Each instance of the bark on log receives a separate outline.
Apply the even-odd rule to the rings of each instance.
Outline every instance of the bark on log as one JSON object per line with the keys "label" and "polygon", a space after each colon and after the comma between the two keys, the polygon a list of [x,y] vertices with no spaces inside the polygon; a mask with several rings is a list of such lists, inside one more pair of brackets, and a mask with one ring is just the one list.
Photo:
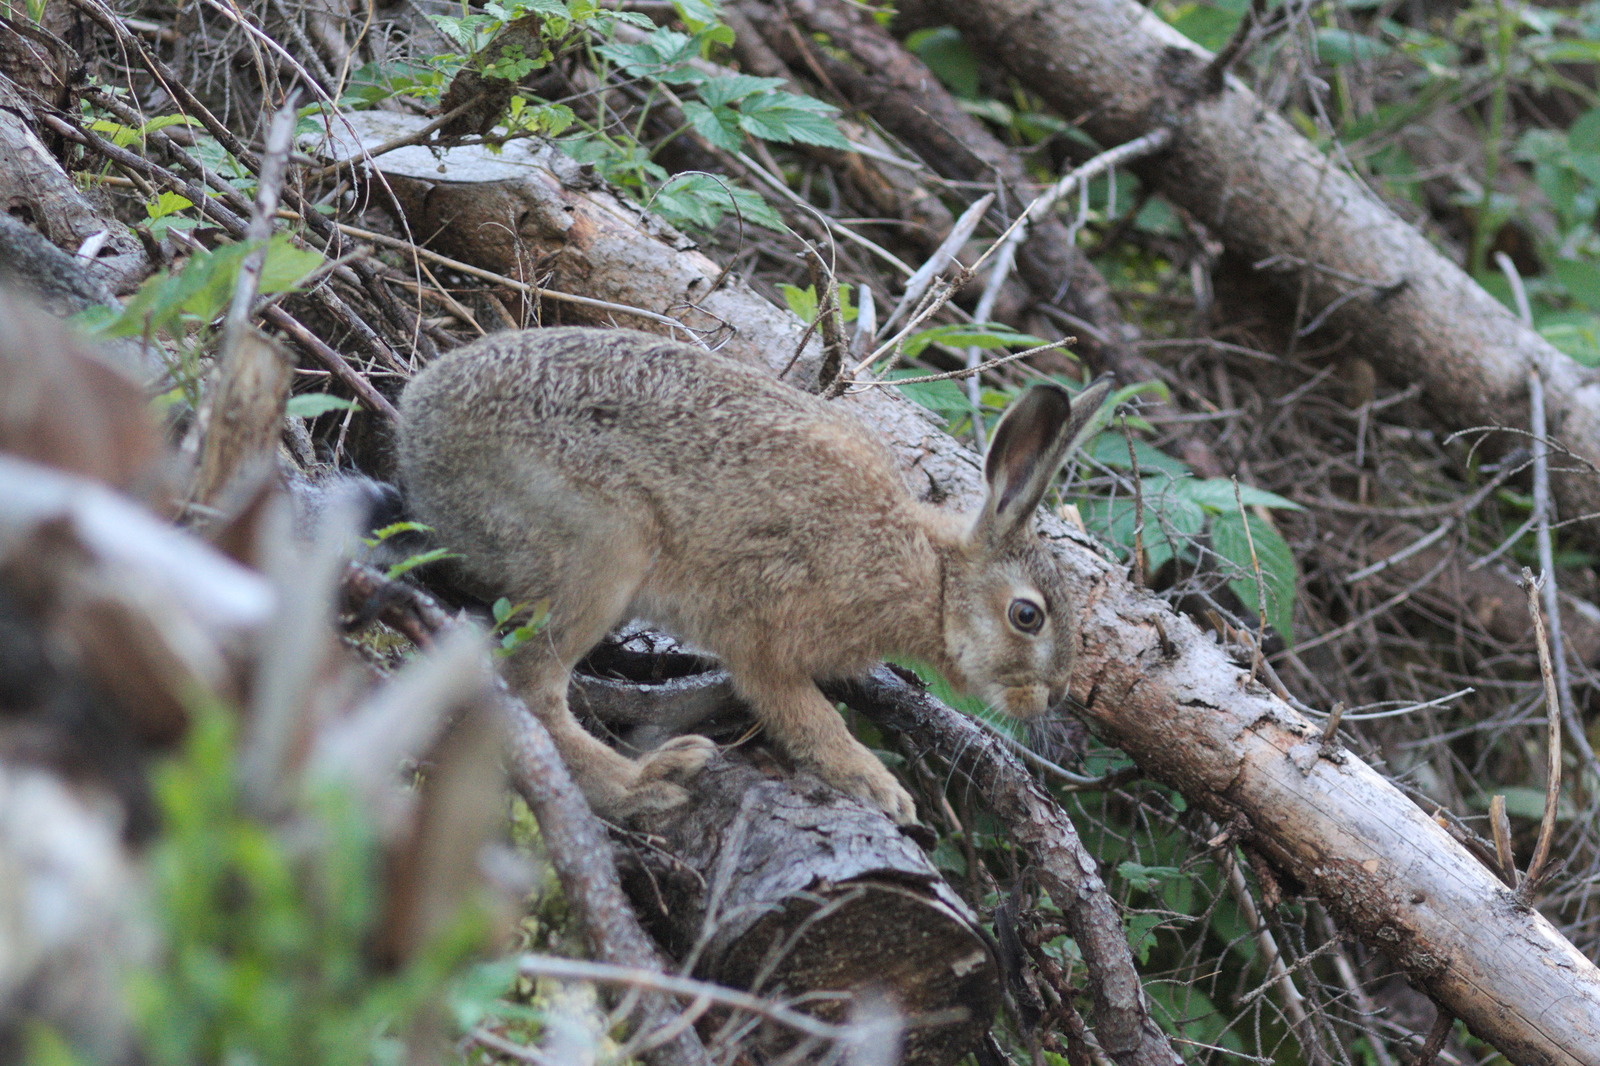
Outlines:
{"label": "bark on log", "polygon": [[[942,704],[882,666],[866,678],[826,685],[827,693],[890,729],[910,735],[975,785],[986,804],[1030,857],[1030,873],[1058,906],[1095,979],[1093,986],[1098,1040],[1114,1061],[1159,1066],[1181,1062],[1149,1014],[1138,976],[1129,962],[1122,918],[1068,817],[1018,760],[982,725]],[[716,783],[685,814],[648,828],[669,837],[668,851],[676,858],[705,854],[690,865],[702,874],[698,888],[686,887],[690,911],[668,898],[674,929],[667,934],[683,950],[701,941],[705,899],[719,896],[707,871],[733,865],[747,895],[779,905],[789,897],[763,887],[769,879],[791,885],[822,877],[838,885],[835,837],[859,824],[875,840],[889,833],[890,849],[899,837],[881,816],[850,804],[827,811],[790,810],[806,795],[838,795],[805,775],[760,783]],[[883,967],[882,944],[898,945],[889,989],[911,988],[896,1001],[932,1010],[949,1001],[968,1006],[986,985],[956,970],[963,957],[963,928],[951,925],[944,908],[921,905],[902,887],[867,928],[872,934],[846,953],[845,964]],[[685,730],[710,731],[704,718],[736,700],[726,671],[717,669],[646,686],[576,674],[569,698],[611,728],[651,729],[649,718],[670,722],[672,731],[661,737],[646,737],[646,747]],[[844,857],[868,872],[877,881],[885,868],[909,871],[923,891],[944,889],[942,882],[927,882],[928,866],[917,856],[904,865],[887,866],[877,846],[867,849],[872,865],[862,866],[863,854],[853,847]],[[930,1052],[950,1052],[928,1036],[952,1043],[965,1032],[942,1030],[907,1042],[907,1061],[933,1061]],[[827,844],[821,857],[783,843],[798,821],[826,833],[826,840],[806,839],[805,845]],[[748,942],[775,939],[774,933],[734,923],[735,950],[749,958]],[[759,854],[759,863],[724,854],[730,823],[740,827],[739,856]],[[743,839],[745,821],[760,826],[774,846]],[[871,898],[842,901],[864,917],[873,911]],[[965,906],[946,890],[937,897],[964,916]],[[718,928],[706,960],[716,955],[715,940],[729,941],[728,931]],[[644,911],[652,907],[650,894],[634,893]],[[824,947],[836,928],[812,938]],[[723,973],[736,984],[746,967]],[[704,838],[717,842],[709,854]]]}
{"label": "bark on log", "polygon": [[[1514,1061],[1545,1066],[1600,1066],[1600,972],[1536,912],[1518,907],[1499,880],[1379,774],[1352,756],[1319,757],[1316,728],[1252,679],[1211,639],[1108,563],[1081,533],[1042,512],[1040,528],[1051,539],[1084,613],[1074,693],[1089,724],[1154,777],[1182,791],[1324,901],[1345,927],[1395,960],[1425,991]],[[609,195],[571,186],[531,157],[486,189],[443,186],[439,160],[419,149],[422,159],[409,176],[385,156],[384,171],[417,213],[409,219],[413,232],[438,233],[464,255],[520,276],[537,261],[552,287],[638,306],[652,315],[621,323],[660,330],[654,316],[667,312],[697,328],[735,325],[723,350],[780,369],[791,360],[801,325],[733,279],[679,238],[661,239],[637,210],[620,206]],[[977,458],[934,427],[926,415],[895,394],[874,388],[844,400],[897,451],[918,494],[954,506],[974,506],[982,490]],[[1469,283],[1467,300],[1493,302]]]}
{"label": "bark on log", "polygon": [[[937,0],[934,5],[984,55],[992,56],[1069,119],[1105,145],[1118,143],[1170,126],[1174,139],[1166,154],[1137,168],[1141,178],[1200,220],[1233,251],[1265,272],[1289,300],[1304,300],[1305,315],[1349,336],[1393,377],[1422,384],[1438,416],[1459,428],[1529,425],[1526,374],[1536,368],[1544,377],[1552,436],[1583,462],[1552,474],[1562,516],[1572,518],[1600,513],[1600,377],[1558,351],[1497,301],[1234,78],[1210,80],[1209,55],[1133,0],[1004,0],[982,4]],[[1600,543],[1600,522],[1585,521],[1573,527],[1591,543]]]}
{"label": "bark on log", "polygon": [[[702,773],[686,806],[635,820],[653,839],[624,863],[624,882],[642,917],[675,957],[693,959],[697,976],[764,995],[802,998],[802,1010],[841,1022],[854,994],[883,995],[904,1018],[903,1062],[925,1066],[947,1066],[966,1054],[986,1032],[1001,1001],[998,962],[968,905],[948,886],[917,845],[879,811],[866,808],[811,775],[787,770],[762,746],[736,743]],[[724,670],[706,658],[685,653],[668,637],[647,631],[597,648],[571,682],[568,701],[622,739],[623,749],[647,749],[689,730],[737,740],[753,723]],[[781,1053],[796,1035],[779,1031],[768,1049]],[[664,664],[673,676],[647,675]]]}
{"label": "bark on log", "polygon": [[[645,864],[627,880],[637,907],[677,958],[694,958],[697,976],[767,996],[802,997],[803,1010],[842,1023],[855,993],[883,994],[906,1018],[902,1062],[922,1066],[949,1066],[967,1054],[988,1029],[1000,1004],[999,968],[968,907],[945,883],[920,850],[879,812],[867,809],[808,774],[785,773],[773,766],[771,756],[732,750],[698,776],[690,804],[639,823],[659,840],[636,854]],[[779,1031],[761,1041],[774,1054],[788,1049],[794,1035]]]}

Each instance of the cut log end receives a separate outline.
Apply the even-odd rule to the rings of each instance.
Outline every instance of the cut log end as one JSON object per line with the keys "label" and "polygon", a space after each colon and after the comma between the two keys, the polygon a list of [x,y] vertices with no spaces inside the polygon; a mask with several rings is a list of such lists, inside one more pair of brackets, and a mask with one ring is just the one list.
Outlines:
{"label": "cut log end", "polygon": [[[969,909],[943,882],[920,849],[888,820],[806,775],[773,777],[741,748],[703,771],[689,805],[649,819],[650,847],[636,850],[640,862],[624,880],[643,917],[678,954],[698,947],[698,976],[782,1000],[823,1020],[845,1022],[858,995],[888,999],[905,1019],[904,1062],[930,1066],[952,1064],[966,1054],[989,1027],[1000,1004],[999,968]],[[772,1023],[762,1040],[775,1051],[791,1046],[797,1035]]]}

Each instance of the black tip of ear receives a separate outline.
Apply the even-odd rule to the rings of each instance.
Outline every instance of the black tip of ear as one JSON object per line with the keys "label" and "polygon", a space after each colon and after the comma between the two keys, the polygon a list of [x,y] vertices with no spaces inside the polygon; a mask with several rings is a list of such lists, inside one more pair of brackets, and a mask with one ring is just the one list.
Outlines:
{"label": "black tip of ear", "polygon": [[1046,417],[1056,423],[1063,422],[1069,417],[1073,406],[1071,395],[1064,387],[1053,383],[1044,382],[1033,384],[1018,402],[1020,404],[1033,404],[1038,410],[1041,417]]}

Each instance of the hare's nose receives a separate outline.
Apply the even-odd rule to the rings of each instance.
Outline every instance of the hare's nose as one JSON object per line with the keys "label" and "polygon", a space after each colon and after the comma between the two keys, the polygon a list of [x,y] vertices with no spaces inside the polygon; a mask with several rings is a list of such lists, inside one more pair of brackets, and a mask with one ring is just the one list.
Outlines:
{"label": "hare's nose", "polygon": [[1050,687],[1048,690],[1048,706],[1051,711],[1056,710],[1066,701],[1068,694],[1068,688],[1065,684],[1057,687]]}

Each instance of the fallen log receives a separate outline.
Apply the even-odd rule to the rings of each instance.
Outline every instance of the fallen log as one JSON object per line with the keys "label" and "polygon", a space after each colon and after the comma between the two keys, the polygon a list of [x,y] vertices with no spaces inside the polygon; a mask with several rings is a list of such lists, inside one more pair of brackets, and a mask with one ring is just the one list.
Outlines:
{"label": "fallen log", "polygon": [[[655,839],[624,865],[624,881],[643,920],[678,958],[693,959],[697,976],[784,1001],[799,997],[805,1011],[840,1022],[858,996],[881,995],[905,1016],[902,1062],[910,1066],[950,1066],[966,1055],[989,1028],[1001,1001],[997,962],[970,909],[946,884],[919,848],[879,812],[867,809],[809,774],[782,771],[769,754],[736,749],[711,764],[696,781],[690,804],[639,822]],[[788,1051],[793,1037],[783,1031],[760,1040],[770,1053]]]}
{"label": "fallen log", "polygon": [[[1536,370],[1544,378],[1552,435],[1576,459],[1551,474],[1563,518],[1600,514],[1600,376],[1562,354],[1493,297],[1241,83],[1212,66],[1212,56],[1132,0],[1010,0],[981,4],[936,0],[932,5],[984,55],[991,55],[1065,117],[1107,146],[1165,127],[1173,133],[1167,152],[1135,168],[1143,181],[1196,217],[1232,251],[1259,270],[1286,299],[1304,307],[1304,317],[1348,337],[1390,377],[1423,385],[1430,409],[1457,428],[1529,427],[1527,375]],[[1600,522],[1584,521],[1571,528],[1592,543],[1600,543]]]}
{"label": "fallen log", "polygon": [[[1534,910],[1518,905],[1499,881],[1389,782],[1349,753],[1321,754],[1317,728],[1257,682],[1208,637],[1105,560],[1082,534],[1053,516],[1041,515],[1041,529],[1051,538],[1084,612],[1074,693],[1091,728],[1133,757],[1147,774],[1179,790],[1324,902],[1344,927],[1393,959],[1420,987],[1514,1061],[1551,1066],[1596,1066],[1600,1061],[1600,972]],[[383,156],[382,170],[405,203],[412,232],[436,234],[447,253],[520,279],[538,268],[548,290],[611,302],[608,310],[567,303],[570,313],[661,332],[663,316],[718,337],[730,354],[782,370],[800,357],[797,378],[807,380],[815,346],[799,349],[802,327],[673,233],[593,186],[571,162],[529,151],[491,175],[454,149],[440,158],[418,147],[413,161]],[[919,495],[954,506],[973,506],[981,494],[977,458],[934,427],[926,414],[888,390],[866,389],[843,400],[891,444]],[[367,144],[382,143],[394,130],[362,132]],[[348,140],[329,154],[349,157],[360,149]]]}

